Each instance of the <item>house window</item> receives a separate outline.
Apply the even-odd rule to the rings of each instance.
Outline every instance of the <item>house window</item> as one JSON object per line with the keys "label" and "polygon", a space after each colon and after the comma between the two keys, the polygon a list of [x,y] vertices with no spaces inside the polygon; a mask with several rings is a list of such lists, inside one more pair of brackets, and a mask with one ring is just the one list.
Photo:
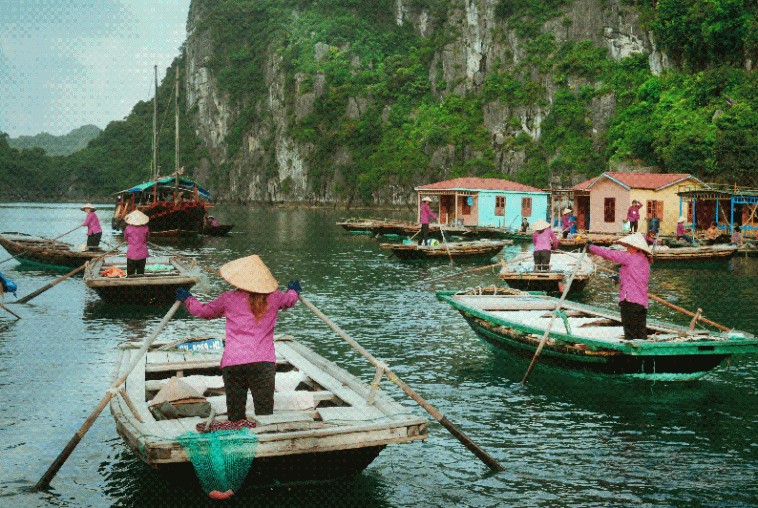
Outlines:
{"label": "house window", "polygon": [[506,203],[506,196],[495,196],[495,210],[494,212],[495,216],[505,216],[504,212]]}
{"label": "house window", "polygon": [[693,203],[688,201],[687,206],[687,221],[690,223],[694,222],[693,221]]}
{"label": "house window", "polygon": [[609,223],[614,223],[616,215],[615,204],[615,198],[604,198],[604,222]]}
{"label": "house window", "polygon": [[521,213],[522,217],[531,217],[532,211],[532,197],[523,197],[521,204]]}
{"label": "house window", "polygon": [[646,209],[648,218],[656,218],[663,219],[663,201],[648,200]]}

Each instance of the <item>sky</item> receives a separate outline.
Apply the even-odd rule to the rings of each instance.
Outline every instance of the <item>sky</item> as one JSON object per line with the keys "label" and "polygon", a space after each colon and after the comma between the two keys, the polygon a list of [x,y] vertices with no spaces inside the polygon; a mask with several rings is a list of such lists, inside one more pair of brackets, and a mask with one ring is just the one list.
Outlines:
{"label": "sky", "polygon": [[93,124],[103,129],[110,121],[123,120],[137,102],[151,100],[154,94],[154,66],[158,65],[158,81],[162,80],[186,38],[186,25],[190,0],[0,0],[0,130],[14,138],[24,135],[32,136],[44,132],[57,136],[66,134],[82,125]]}

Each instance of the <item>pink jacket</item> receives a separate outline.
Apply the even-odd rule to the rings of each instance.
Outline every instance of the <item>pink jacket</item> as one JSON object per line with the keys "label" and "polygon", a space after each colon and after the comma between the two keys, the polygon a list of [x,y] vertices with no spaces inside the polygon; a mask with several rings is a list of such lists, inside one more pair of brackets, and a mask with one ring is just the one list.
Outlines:
{"label": "pink jacket", "polygon": [[639,211],[642,206],[643,205],[633,205],[629,207],[627,215],[627,220],[630,221],[639,221],[640,217],[640,215]]}
{"label": "pink jacket", "polygon": [[84,222],[83,222],[82,226],[87,226],[87,235],[90,235],[102,232],[101,226],[98,218],[94,212],[88,212]]}
{"label": "pink jacket", "polygon": [[550,228],[545,228],[544,230],[535,232],[532,237],[534,245],[534,251],[551,250],[551,244],[552,242],[553,248],[557,248],[559,244],[558,240],[553,232]]}
{"label": "pink jacket", "polygon": [[619,271],[620,287],[619,301],[626,301],[639,304],[648,307],[648,284],[650,269],[650,264],[645,254],[641,253],[630,253],[625,251],[605,249],[593,245],[589,247],[589,252],[614,262],[622,265]]}
{"label": "pink jacket", "polygon": [[561,219],[562,225],[562,231],[566,231],[570,229],[572,221],[570,219],[570,215],[568,214],[564,214]]}
{"label": "pink jacket", "polygon": [[127,259],[146,259],[149,255],[147,247],[147,240],[149,236],[149,230],[147,225],[137,226],[131,225],[127,225],[123,233],[124,239],[128,244],[127,254],[126,255]]}
{"label": "pink jacket", "polygon": [[685,234],[685,229],[683,223],[682,224],[681,222],[677,224],[676,233],[676,234],[678,237],[686,235]]}
{"label": "pink jacket", "polygon": [[420,224],[430,224],[430,216],[434,218],[436,222],[440,220],[437,217],[431,210],[426,202],[422,202],[420,210]]}
{"label": "pink jacket", "polygon": [[279,309],[291,308],[298,300],[298,293],[292,289],[286,292],[274,291],[267,296],[268,307],[261,320],[257,324],[248,302],[248,293],[240,290],[233,290],[222,293],[217,299],[205,304],[201,303],[194,297],[187,298],[184,303],[188,311],[194,315],[206,319],[226,317],[226,339],[221,366],[239,365],[257,362],[276,362],[273,335]]}

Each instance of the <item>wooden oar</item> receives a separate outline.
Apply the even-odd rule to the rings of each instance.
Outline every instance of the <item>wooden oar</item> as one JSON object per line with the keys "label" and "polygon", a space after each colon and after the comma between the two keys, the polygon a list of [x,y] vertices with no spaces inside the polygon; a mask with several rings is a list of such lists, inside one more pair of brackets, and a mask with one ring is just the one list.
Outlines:
{"label": "wooden oar", "polygon": [[530,364],[521,383],[522,387],[526,383],[527,379],[530,374],[543,347],[546,342],[553,324],[569,291],[571,285],[574,279],[576,274],[581,268],[582,263],[588,247],[586,243],[585,245],[575,267],[572,273],[557,305],[551,316],[551,319],[537,348]]}
{"label": "wooden oar", "polygon": [[4,309],[5,310],[16,317],[17,319],[21,319],[21,317],[6,307],[4,305],[0,304],[0,308]]}
{"label": "wooden oar", "polygon": [[464,445],[489,467],[492,471],[502,471],[506,469],[470,439],[437,410],[422,398],[389,369],[386,364],[381,363],[359,344],[342,330],[303,296],[299,295],[300,301],[317,316],[358,351],[375,366],[382,369],[387,377],[418,403]]}
{"label": "wooden oar", "polygon": [[[697,320],[715,327],[723,331],[729,331],[731,329],[707,319],[683,308],[675,305],[653,294],[648,293],[648,298],[671,308],[691,317],[697,317]],[[617,276],[619,274],[613,270],[607,269],[597,264],[598,269]],[[575,257],[573,254],[559,250],[555,252],[559,252]]]}
{"label": "wooden oar", "polygon": [[[86,263],[54,281],[26,296],[11,303],[20,303],[18,304],[26,303],[40,294],[51,288],[66,279],[85,269]],[[116,251],[123,243],[123,242],[111,250],[100,256],[91,259],[90,261],[96,261],[102,259]]]}
{"label": "wooden oar", "polygon": [[[29,251],[31,249],[27,249],[15,255],[0,261],[0,265],[1,264],[22,255],[23,254]],[[81,227],[81,225],[61,235],[50,240],[48,241],[53,242],[54,242],[60,238],[69,234],[77,230]]]}
{"label": "wooden oar", "polygon": [[442,224],[440,224],[440,232],[447,252],[451,262],[451,266],[452,265],[456,264],[454,262],[447,243],[445,237],[444,230],[442,226]]}
{"label": "wooden oar", "polygon": [[497,266],[501,266],[505,263],[503,262],[493,264],[468,270],[451,275],[446,276],[430,280],[431,281],[426,281],[426,284],[430,284],[436,282],[454,277],[470,273],[483,270],[492,268]]}
{"label": "wooden oar", "polygon": [[117,392],[118,387],[124,383],[128,376],[136,366],[147,351],[152,343],[160,332],[182,304],[178,299],[170,309],[148,339],[140,349],[132,361],[127,370],[119,379],[114,382],[98,405],[44,474],[31,490],[36,491],[48,487],[51,480],[59,470],[103,410]]}

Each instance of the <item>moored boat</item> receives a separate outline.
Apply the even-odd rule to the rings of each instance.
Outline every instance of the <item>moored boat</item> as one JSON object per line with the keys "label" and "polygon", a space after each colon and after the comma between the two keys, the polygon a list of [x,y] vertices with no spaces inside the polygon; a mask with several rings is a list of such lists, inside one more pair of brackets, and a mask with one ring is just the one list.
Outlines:
{"label": "moored boat", "polygon": [[[255,424],[253,430],[258,446],[246,446],[237,459],[253,459],[245,482],[263,484],[330,480],[356,474],[366,468],[387,445],[428,439],[428,421],[418,417],[377,388],[372,387],[289,336],[275,336],[277,372],[273,415],[259,416],[254,414],[254,402],[248,393],[247,419]],[[227,418],[220,364],[223,347],[220,340],[201,337],[181,343],[154,344],[129,375],[119,396],[111,398],[110,407],[119,434],[139,459],[157,469],[168,471],[191,463],[179,436],[198,434],[198,427],[210,422],[225,423]],[[209,402],[215,417],[189,416],[166,420],[157,418],[150,405],[163,387],[176,378],[195,388],[200,399]],[[119,348],[114,380],[126,374],[142,343],[124,343]]]}
{"label": "moored boat", "polygon": [[507,282],[508,286],[516,289],[529,291],[562,292],[573,272],[575,272],[573,281],[569,289],[569,294],[582,291],[595,271],[595,264],[589,256],[585,256],[578,267],[579,255],[575,255],[560,253],[552,253],[549,268],[545,271],[535,271],[533,252],[525,252],[519,254],[510,260],[504,261],[498,277]]}
{"label": "moored boat", "polygon": [[92,250],[82,250],[68,243],[18,232],[2,232],[0,236],[0,243],[8,253],[23,265],[56,269],[69,269],[81,267],[90,260],[106,253],[100,249]]}
{"label": "moored boat", "polygon": [[680,247],[670,248],[666,246],[656,246],[653,250],[653,254],[654,262],[667,262],[671,263],[678,262],[684,263],[728,260],[734,256],[737,252],[739,247],[735,245],[723,244],[707,246]]}
{"label": "moored boat", "polygon": [[87,287],[92,289],[107,303],[137,305],[167,305],[175,301],[176,288],[182,287],[188,289],[202,280],[202,273],[199,266],[192,260],[181,259],[174,257],[150,257],[146,263],[144,275],[126,275],[126,257],[108,257],[86,263],[83,281]]}
{"label": "moored boat", "polygon": [[722,361],[734,355],[758,353],[758,339],[744,331],[714,332],[703,329],[695,329],[653,320],[647,320],[648,340],[625,341],[619,312],[536,294],[531,294],[509,289],[491,287],[459,292],[438,292],[436,297],[458,310],[471,327],[483,341],[498,349],[516,357],[531,360],[560,302],[561,311],[553,322],[539,361],[565,371],[621,380],[688,381],[698,379],[717,367]]}
{"label": "moored boat", "polygon": [[419,245],[412,241],[407,243],[389,244],[380,244],[381,248],[390,250],[399,259],[405,261],[443,261],[453,259],[461,260],[488,259],[496,255],[507,245],[512,245],[512,240],[478,240],[467,242],[438,242],[432,245]]}

